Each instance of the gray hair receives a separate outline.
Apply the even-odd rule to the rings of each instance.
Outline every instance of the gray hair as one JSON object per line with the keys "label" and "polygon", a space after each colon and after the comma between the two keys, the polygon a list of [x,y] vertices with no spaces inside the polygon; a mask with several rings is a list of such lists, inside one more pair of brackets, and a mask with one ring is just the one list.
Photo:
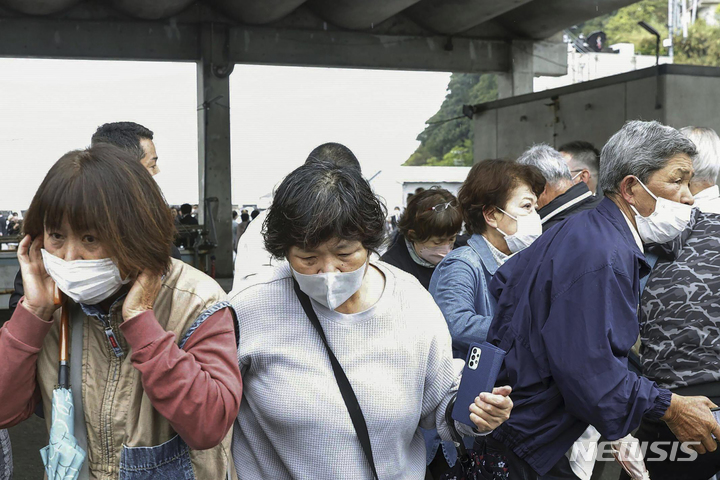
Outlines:
{"label": "gray hair", "polygon": [[688,126],[680,129],[680,133],[691,140],[695,145],[698,151],[696,158],[693,161],[694,174],[693,181],[708,181],[715,184],[720,173],[720,138],[712,128]]}
{"label": "gray hair", "polygon": [[664,167],[669,159],[679,154],[687,154],[691,160],[697,155],[697,151],[693,143],[674,128],[663,125],[656,121],[644,122],[646,121],[627,121],[624,126],[610,138],[601,151],[599,185],[604,193],[619,193],[619,187],[623,179],[629,175],[639,178],[643,183],[647,183],[649,176]]}
{"label": "gray hair", "polygon": [[555,184],[563,180],[572,181],[572,177],[568,166],[562,154],[547,144],[536,144],[522,154],[517,161],[520,164],[533,166],[539,169],[548,184]]}

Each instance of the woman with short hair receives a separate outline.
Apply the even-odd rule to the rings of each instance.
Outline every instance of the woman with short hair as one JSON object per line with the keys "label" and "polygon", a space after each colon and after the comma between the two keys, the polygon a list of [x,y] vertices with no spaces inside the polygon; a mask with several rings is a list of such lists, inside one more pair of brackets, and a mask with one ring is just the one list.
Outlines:
{"label": "woman with short hair", "polygon": [[[287,260],[231,295],[231,301],[237,312],[241,339],[238,356],[245,386],[245,397],[238,417],[232,446],[239,479],[307,479],[372,478],[374,469],[380,479],[423,479],[425,475],[425,448],[419,427],[437,428],[446,439],[451,438],[444,413],[458,386],[461,363],[454,366],[447,324],[429,294],[409,275],[372,257],[384,240],[385,209],[358,170],[317,162],[299,167],[281,182],[265,222],[264,236],[267,252]],[[480,395],[472,405],[465,406],[478,432],[489,432],[508,418],[512,405],[507,387]],[[360,410],[365,429],[347,412]],[[357,403],[347,397],[346,377]],[[469,427],[459,428],[465,434],[473,433]]]}
{"label": "woman with short hair", "polygon": [[462,226],[463,219],[455,196],[447,190],[437,186],[414,195],[408,204],[398,223],[399,233],[395,242],[381,258],[385,262],[411,274],[427,289],[436,265],[454,248],[457,236]]}
{"label": "woman with short hair", "polygon": [[545,180],[538,168],[504,160],[485,160],[473,166],[459,192],[458,198],[467,230],[472,235],[467,246],[454,250],[436,268],[430,283],[430,292],[445,316],[453,339],[453,350],[457,358],[465,358],[470,343],[484,341],[493,316],[494,302],[487,288],[487,284],[499,267],[513,254],[527,247],[543,232],[537,210],[537,200],[545,185]]}
{"label": "woman with short hair", "polygon": [[9,427],[29,418],[41,402],[49,429],[52,423],[51,400],[58,379],[59,311],[53,300],[56,286],[69,297],[64,307],[70,315],[70,382],[73,395],[75,435],[87,455],[79,479],[132,480],[151,478],[224,479],[235,471],[230,457],[230,430],[239,407],[242,386],[235,356],[236,344],[233,317],[223,291],[212,279],[169,255],[174,232],[173,219],[156,182],[136,159],[113,145],[99,144],[83,150],[69,152],[54,164],[38,189],[26,214],[25,235],[17,250],[26,293],[10,320],[0,330],[0,354],[5,360],[0,373],[0,427]]}
{"label": "woman with short hair", "polygon": [[[486,286],[498,268],[514,253],[529,245],[543,231],[537,211],[537,197],[544,191],[545,179],[536,167],[521,165],[513,161],[499,160],[485,160],[474,165],[460,189],[458,199],[467,232],[472,235],[467,244],[448,253],[435,269],[431,279],[429,290],[446,319],[452,337],[454,357],[465,359],[470,343],[485,341],[488,329],[493,317],[495,303]],[[436,478],[456,463],[457,453],[452,442],[444,442],[432,432],[425,432],[427,448],[427,461],[432,475]],[[467,447],[472,445],[471,439],[466,439]]]}

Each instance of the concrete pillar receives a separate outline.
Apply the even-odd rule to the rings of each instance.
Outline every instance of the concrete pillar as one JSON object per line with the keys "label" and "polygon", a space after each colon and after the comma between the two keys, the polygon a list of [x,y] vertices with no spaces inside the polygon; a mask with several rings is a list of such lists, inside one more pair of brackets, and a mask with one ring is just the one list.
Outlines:
{"label": "concrete pillar", "polygon": [[506,98],[525,94],[533,92],[533,80],[535,71],[534,66],[534,56],[533,58],[534,45],[534,41],[521,41],[513,40],[511,43],[511,71],[507,73],[498,74],[498,99]]}
{"label": "concrete pillar", "polygon": [[[233,271],[232,238],[231,167],[230,136],[230,109],[229,78],[233,65],[229,60],[227,28],[221,25],[206,24],[201,26],[200,45],[201,60],[197,64],[198,111],[199,171],[199,203],[200,221],[210,233],[210,239],[216,241],[217,245],[214,250],[216,279],[231,279]],[[213,223],[217,239],[212,239]]]}

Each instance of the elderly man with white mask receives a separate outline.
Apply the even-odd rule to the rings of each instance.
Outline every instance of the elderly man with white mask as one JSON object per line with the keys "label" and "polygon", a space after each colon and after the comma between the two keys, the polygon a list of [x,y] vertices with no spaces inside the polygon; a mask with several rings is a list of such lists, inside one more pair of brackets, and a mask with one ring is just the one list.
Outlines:
{"label": "elderly man with white mask", "polygon": [[720,138],[712,128],[688,126],[679,131],[692,141],[697,146],[698,154],[693,161],[694,175],[690,183],[690,190],[694,197],[696,207],[704,213],[720,213],[720,189],[717,184],[717,179],[720,172]]}
{"label": "elderly man with white mask", "polygon": [[710,410],[715,405],[705,397],[682,397],[628,370],[627,356],[639,335],[638,311],[641,279],[649,269],[643,253],[645,244],[668,242],[678,236],[690,222],[693,199],[688,185],[693,174],[692,159],[697,153],[694,144],[674,129],[655,122],[630,121],[610,139],[601,152],[600,186],[607,197],[593,210],[581,212],[546,233],[526,249],[511,258],[492,278],[489,288],[498,302],[487,340],[508,352],[498,380],[513,387],[514,410],[508,421],[498,427],[486,440],[487,449],[507,455],[512,478],[533,480],[547,474],[562,478],[573,478],[565,453],[590,424],[611,441],[625,437],[645,419],[664,422],[681,442],[695,442],[691,447],[701,454],[718,449],[712,434],[720,438],[720,428]]}

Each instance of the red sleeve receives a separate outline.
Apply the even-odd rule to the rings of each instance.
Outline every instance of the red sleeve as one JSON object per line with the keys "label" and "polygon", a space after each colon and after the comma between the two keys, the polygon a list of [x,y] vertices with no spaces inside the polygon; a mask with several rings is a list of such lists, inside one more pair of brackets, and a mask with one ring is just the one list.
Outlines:
{"label": "red sleeve", "polygon": [[36,378],[38,356],[43,344],[45,337],[52,327],[53,321],[45,321],[39,318],[26,309],[21,300],[11,318],[0,330],[0,428],[7,428],[17,424],[30,417],[33,413],[36,406],[41,400],[40,390]]}
{"label": "red sleeve", "polygon": [[[232,312],[226,307],[209,317],[190,337],[183,349],[178,348],[174,333],[164,331],[157,321],[153,311],[147,311],[123,323],[120,328],[132,349],[131,362],[140,371],[144,390],[159,413],[169,420],[174,429],[192,449],[201,450],[212,448],[222,441],[231,427],[238,413],[242,394],[242,382],[238,365]],[[198,422],[202,422],[202,428],[198,428]]]}

